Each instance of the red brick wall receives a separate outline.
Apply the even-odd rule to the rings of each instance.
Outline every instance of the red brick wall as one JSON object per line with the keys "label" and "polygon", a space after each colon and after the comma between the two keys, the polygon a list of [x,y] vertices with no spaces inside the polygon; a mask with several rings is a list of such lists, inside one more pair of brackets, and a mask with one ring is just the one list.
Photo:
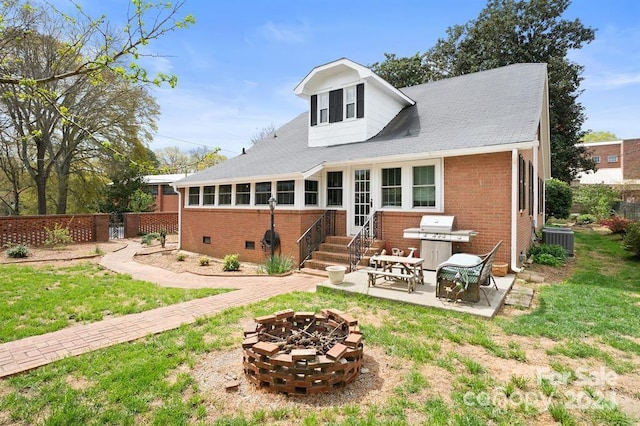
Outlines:
{"label": "red brick wall", "polygon": [[64,228],[69,228],[69,233],[73,242],[99,242],[108,241],[108,230],[109,214],[80,214],[76,215],[57,215],[0,217],[0,247],[9,244],[24,244],[34,246],[43,245],[47,238],[46,229],[53,229],[57,226]]}
{"label": "red brick wall", "polygon": [[508,263],[510,257],[511,213],[511,152],[500,153],[446,158],[444,167],[445,197],[445,214],[456,216],[457,229],[471,229],[479,233],[470,244],[461,244],[454,246],[454,251],[461,251],[477,253],[485,253],[491,250],[499,240],[503,240],[503,244],[498,252],[496,260]]}
{"label": "red brick wall", "polygon": [[[620,168],[622,159],[621,158],[621,143],[616,143],[618,144],[595,146],[591,146],[590,144],[585,144],[592,156],[600,156],[601,161],[597,165],[597,169],[608,168]],[[609,163],[607,159],[609,155],[618,155],[618,162],[613,163]]]}
{"label": "red brick wall", "polygon": [[133,238],[141,234],[153,233],[154,232],[158,233],[163,230],[170,234],[178,233],[178,212],[172,212],[160,213],[156,212],[143,213],[127,213],[124,215],[125,231],[125,238]]}
{"label": "red brick wall", "polygon": [[[189,208],[182,211],[182,227],[181,248],[185,250],[209,255],[218,258],[222,258],[228,254],[238,254],[241,261],[262,263],[266,257],[261,246],[261,241],[266,231],[270,230],[270,212],[269,208],[243,209],[211,209]],[[297,264],[299,258],[297,240],[324,211],[320,210],[292,210],[276,209],[274,215],[274,228],[280,239],[280,246],[275,253],[287,256],[291,256]],[[344,211],[338,211],[336,215],[336,235],[344,235],[346,231]],[[245,248],[245,242],[254,242],[255,249]],[[210,244],[203,243],[204,236],[210,237]]]}
{"label": "red brick wall", "polygon": [[629,139],[623,141],[623,179],[640,179],[640,139]]}

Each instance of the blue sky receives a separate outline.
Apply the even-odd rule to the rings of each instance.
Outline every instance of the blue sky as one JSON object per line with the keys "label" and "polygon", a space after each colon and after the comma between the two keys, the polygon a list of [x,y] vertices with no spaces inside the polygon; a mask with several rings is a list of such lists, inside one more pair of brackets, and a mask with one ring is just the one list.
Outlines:
{"label": "blue sky", "polygon": [[[186,151],[199,146],[220,147],[223,154],[231,158],[250,146],[250,138],[269,125],[279,127],[307,109],[307,104],[292,91],[313,67],[344,57],[364,65],[383,60],[385,52],[406,56],[429,50],[439,37],[445,37],[447,28],[476,18],[486,4],[485,0],[367,0],[334,1],[267,0],[188,0],[183,9],[197,19],[194,26],[167,35],[149,45],[148,52],[162,56],[143,63],[151,71],[168,72],[179,76],[178,88],[153,89],[161,109],[158,132],[150,148],[156,150],[169,146],[177,146]],[[579,18],[585,25],[597,29],[596,40],[582,49],[571,53],[571,59],[585,66],[583,92],[579,99],[586,109],[585,129],[614,132],[620,139],[640,137],[639,118],[640,80],[640,3],[636,0],[574,0],[565,15],[566,20]],[[105,13],[115,25],[125,20],[128,0],[83,0],[82,7],[92,15]]]}

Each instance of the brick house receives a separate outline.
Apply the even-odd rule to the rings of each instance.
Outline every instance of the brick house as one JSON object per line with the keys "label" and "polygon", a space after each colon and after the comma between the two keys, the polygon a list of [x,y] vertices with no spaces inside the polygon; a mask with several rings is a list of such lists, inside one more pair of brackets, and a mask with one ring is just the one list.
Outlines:
{"label": "brick house", "polygon": [[598,170],[579,173],[576,184],[584,185],[603,184],[609,185],[621,191],[623,201],[633,203],[640,203],[640,138],[613,141],[593,142],[585,145],[596,164]]}
{"label": "brick house", "polygon": [[309,109],[236,157],[173,183],[180,196],[180,248],[217,257],[238,252],[241,260],[259,262],[266,259],[259,242],[270,226],[269,197],[276,197],[275,226],[281,241],[281,252],[299,261],[297,240],[325,210],[336,210],[336,235],[353,236],[374,212],[381,217],[381,237],[390,247],[419,247],[419,240],[403,239],[403,229],[417,227],[423,215],[454,215],[457,228],[475,230],[478,234],[470,243],[454,243],[453,251],[487,253],[500,239],[504,241],[496,260],[509,263],[512,270],[519,270],[522,255],[530,246],[534,229],[542,227],[544,207],[544,181],[550,177],[547,64],[519,64],[401,89],[397,89],[365,67],[344,58],[315,68],[295,87],[295,94],[309,101]]}
{"label": "brick house", "polygon": [[173,183],[187,176],[183,173],[181,174],[173,174],[147,175],[143,177],[144,183],[148,185],[150,193],[154,198],[155,212],[177,212],[179,209],[179,199],[178,194],[171,185]]}

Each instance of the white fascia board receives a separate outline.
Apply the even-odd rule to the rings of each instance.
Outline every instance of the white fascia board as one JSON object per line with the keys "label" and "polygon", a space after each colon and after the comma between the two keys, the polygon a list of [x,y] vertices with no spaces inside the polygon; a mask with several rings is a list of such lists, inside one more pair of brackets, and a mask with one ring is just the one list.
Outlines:
{"label": "white fascia board", "polygon": [[333,162],[324,164],[325,167],[334,167],[343,165],[347,165],[367,163],[372,163],[391,162],[414,161],[419,158],[439,158],[463,156],[495,153],[504,152],[510,152],[516,149],[530,149],[539,146],[539,140],[494,146],[490,146],[474,148],[437,151],[430,151],[417,153],[393,155],[393,156],[359,158],[342,162]]}
{"label": "white fascia board", "polygon": [[305,172],[302,173],[303,180],[304,179],[306,179],[316,174],[321,171],[324,167],[325,162],[323,162],[319,164],[310,169]]}
{"label": "white fascia board", "polygon": [[256,182],[282,180],[294,180],[303,178],[303,174],[299,172],[292,173],[277,175],[250,176],[234,178],[196,181],[185,182],[178,185],[172,185],[175,187],[182,188],[200,186],[204,186],[224,184],[249,183]]}

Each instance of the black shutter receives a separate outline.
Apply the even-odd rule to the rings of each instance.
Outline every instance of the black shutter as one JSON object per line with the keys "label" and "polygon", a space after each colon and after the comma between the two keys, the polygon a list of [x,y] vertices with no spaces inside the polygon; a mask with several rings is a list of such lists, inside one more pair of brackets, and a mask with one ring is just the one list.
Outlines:
{"label": "black shutter", "polygon": [[341,89],[329,91],[329,123],[338,122],[343,121],[343,90]]}
{"label": "black shutter", "polygon": [[364,116],[364,83],[361,83],[356,86],[356,118],[363,118]]}
{"label": "black shutter", "polygon": [[311,97],[310,114],[311,116],[310,121],[310,125],[313,126],[317,125],[317,95],[312,95]]}

